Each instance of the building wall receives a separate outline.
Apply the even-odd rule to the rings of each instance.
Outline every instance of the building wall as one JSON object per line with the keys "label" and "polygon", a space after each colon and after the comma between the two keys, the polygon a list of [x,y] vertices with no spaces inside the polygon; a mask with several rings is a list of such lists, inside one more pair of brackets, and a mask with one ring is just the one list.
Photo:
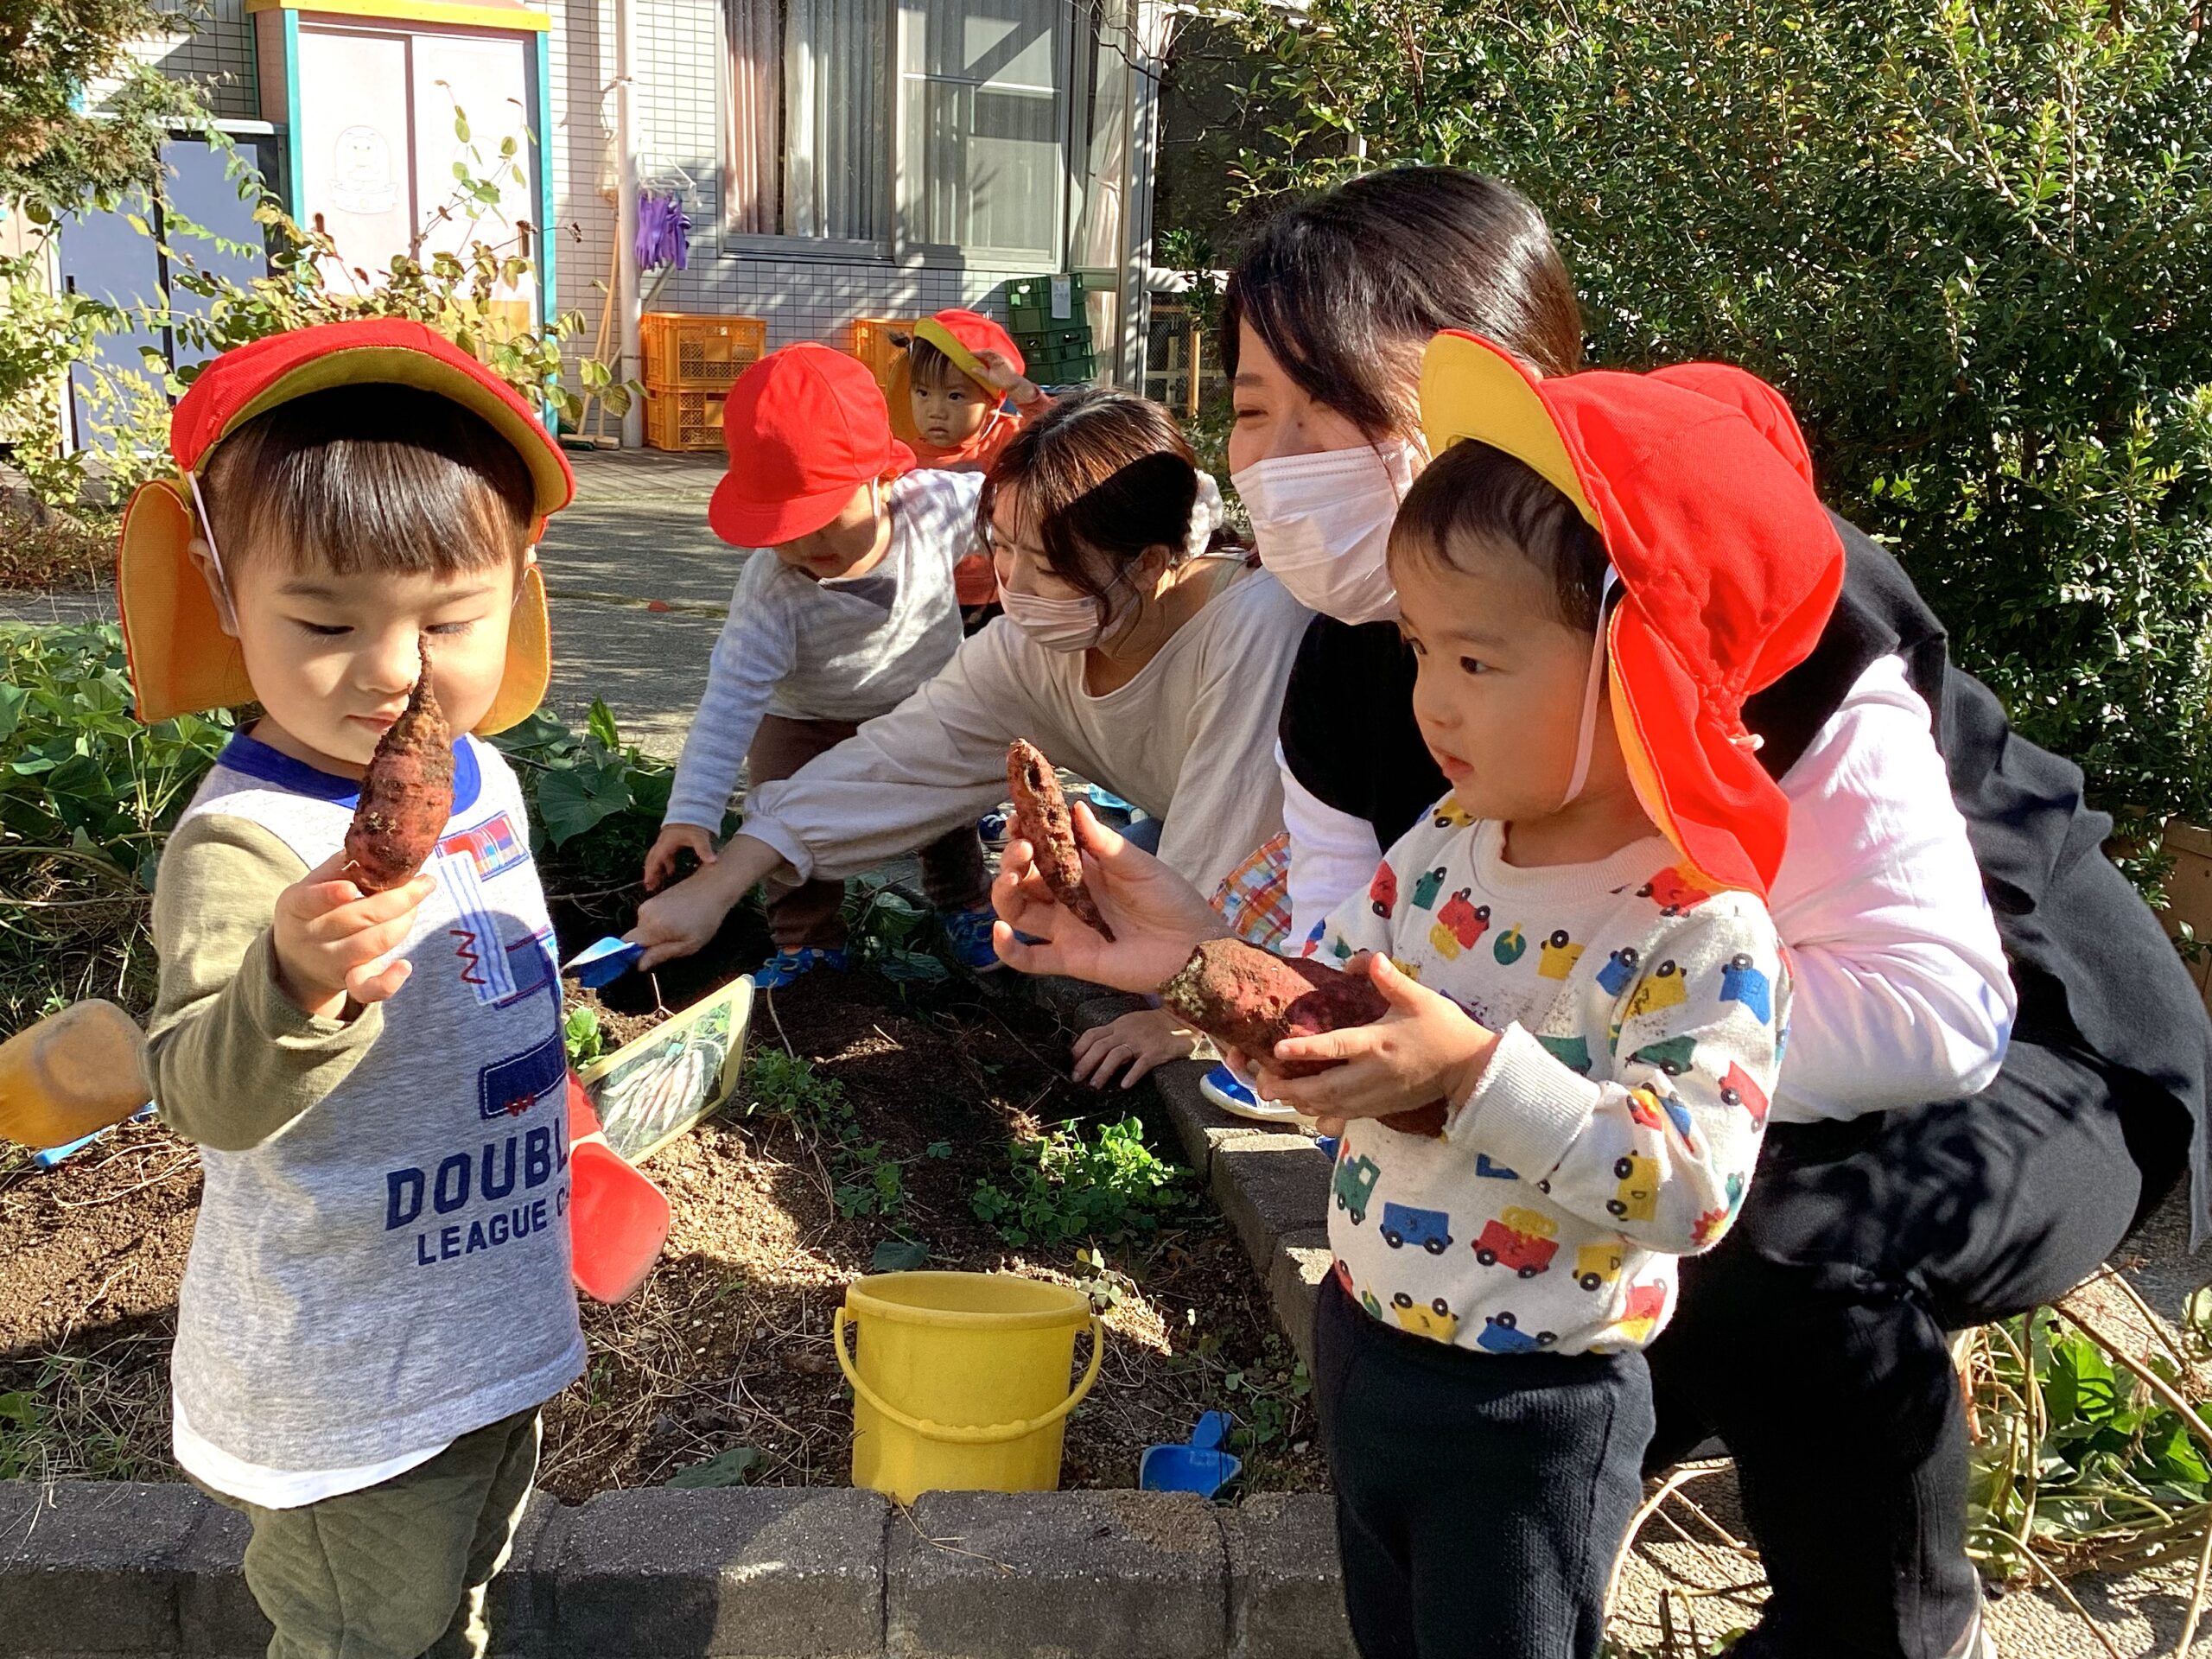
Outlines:
{"label": "building wall", "polygon": [[[766,319],[770,346],[813,339],[843,346],[850,321],[866,316],[912,316],[963,303],[1004,316],[998,294],[1006,279],[1054,269],[1044,264],[978,269],[779,257],[725,250],[720,226],[720,128],[718,55],[723,48],[719,0],[635,0],[641,183],[681,189],[693,227],[689,267],[670,276],[651,304],[653,310],[741,315]],[[584,347],[593,345],[604,305],[614,235],[612,158],[613,0],[554,0],[550,49],[556,134],[554,147],[557,304],[585,315]]]}
{"label": "building wall", "polygon": [[[260,119],[251,22],[245,11],[245,0],[210,0],[196,22],[178,12],[179,29],[133,42],[131,54],[173,78],[199,83],[213,114],[221,119]],[[112,87],[111,82],[94,88],[95,101]]]}

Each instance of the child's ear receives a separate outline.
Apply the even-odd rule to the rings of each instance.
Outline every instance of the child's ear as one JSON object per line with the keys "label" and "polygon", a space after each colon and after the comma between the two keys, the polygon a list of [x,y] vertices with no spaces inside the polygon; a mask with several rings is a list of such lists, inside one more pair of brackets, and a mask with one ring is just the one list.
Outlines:
{"label": "child's ear", "polygon": [[224,580],[209,543],[202,537],[194,537],[187,543],[187,555],[208,588],[219,624],[226,634],[236,639],[238,633],[237,618]]}

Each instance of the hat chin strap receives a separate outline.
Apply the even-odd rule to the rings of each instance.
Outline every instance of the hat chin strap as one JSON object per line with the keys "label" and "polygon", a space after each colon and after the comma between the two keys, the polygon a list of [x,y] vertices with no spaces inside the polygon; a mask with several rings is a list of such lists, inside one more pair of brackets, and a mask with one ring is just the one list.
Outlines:
{"label": "hat chin strap", "polygon": [[234,628],[237,616],[235,602],[229,591],[226,574],[213,529],[212,517],[207,509],[194,473],[187,468],[185,477],[193,498],[202,535],[214,568],[221,607],[228,615],[227,619]]}
{"label": "hat chin strap", "polygon": [[1577,800],[1584,790],[1593,754],[1597,710],[1606,664],[1607,601],[1618,583],[1617,570],[1609,563],[1604,576],[1599,603],[1599,613],[1580,715],[1575,761],[1569,782],[1558,810],[1563,810]]}

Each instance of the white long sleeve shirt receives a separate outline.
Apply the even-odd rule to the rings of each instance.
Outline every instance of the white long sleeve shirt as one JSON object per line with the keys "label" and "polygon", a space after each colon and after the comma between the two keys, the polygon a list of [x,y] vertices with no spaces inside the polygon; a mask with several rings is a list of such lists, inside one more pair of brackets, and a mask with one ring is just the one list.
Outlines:
{"label": "white long sleeve shirt", "polygon": [[1048,651],[1002,616],[963,642],[949,664],[900,705],[787,779],[759,785],[747,798],[743,832],[774,848],[803,879],[848,877],[927,841],[1004,799],[1006,747],[1015,737],[1028,737],[1052,760],[1164,820],[1159,856],[1205,893],[1282,826],[1281,800],[1270,757],[1284,684],[1309,615],[1269,573],[1238,570],[1127,684],[1100,696],[1085,690],[1084,653]]}
{"label": "white long sleeve shirt", "polygon": [[748,556],[710,660],[706,687],[683,747],[664,821],[719,830],[762,715],[859,721],[888,711],[946,664],[961,639],[952,571],[959,558],[977,548],[975,524],[982,475],[915,470],[893,481],[887,492],[892,518],[891,543],[879,565],[860,576],[818,582],[762,549]]}
{"label": "white long sleeve shirt", "polygon": [[[1790,1033],[1773,1109],[1779,1122],[1814,1122],[1980,1092],[1998,1071],[2018,1002],[1962,818],[1953,802],[1926,702],[1911,689],[1901,658],[1890,655],[1870,665],[1779,785],[1791,804],[1788,848],[1770,897],[1770,915],[1791,953],[1796,990]],[[1292,839],[1293,937],[1301,938],[1370,876],[1382,855],[1370,824],[1320,803],[1283,770],[1284,815]]]}

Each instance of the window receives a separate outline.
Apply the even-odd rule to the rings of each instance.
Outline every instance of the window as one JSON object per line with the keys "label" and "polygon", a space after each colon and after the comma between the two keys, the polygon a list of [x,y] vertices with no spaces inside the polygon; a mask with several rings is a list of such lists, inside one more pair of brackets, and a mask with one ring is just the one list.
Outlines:
{"label": "window", "polygon": [[1065,243],[1071,0],[723,0],[729,71],[725,112],[726,228],[734,233],[890,245],[895,183],[899,241],[922,248],[985,249],[1057,261]]}
{"label": "window", "polygon": [[889,200],[889,124],[887,117],[888,19],[884,0],[724,0],[730,73],[726,111],[726,226],[739,233],[876,242],[887,237]]}

